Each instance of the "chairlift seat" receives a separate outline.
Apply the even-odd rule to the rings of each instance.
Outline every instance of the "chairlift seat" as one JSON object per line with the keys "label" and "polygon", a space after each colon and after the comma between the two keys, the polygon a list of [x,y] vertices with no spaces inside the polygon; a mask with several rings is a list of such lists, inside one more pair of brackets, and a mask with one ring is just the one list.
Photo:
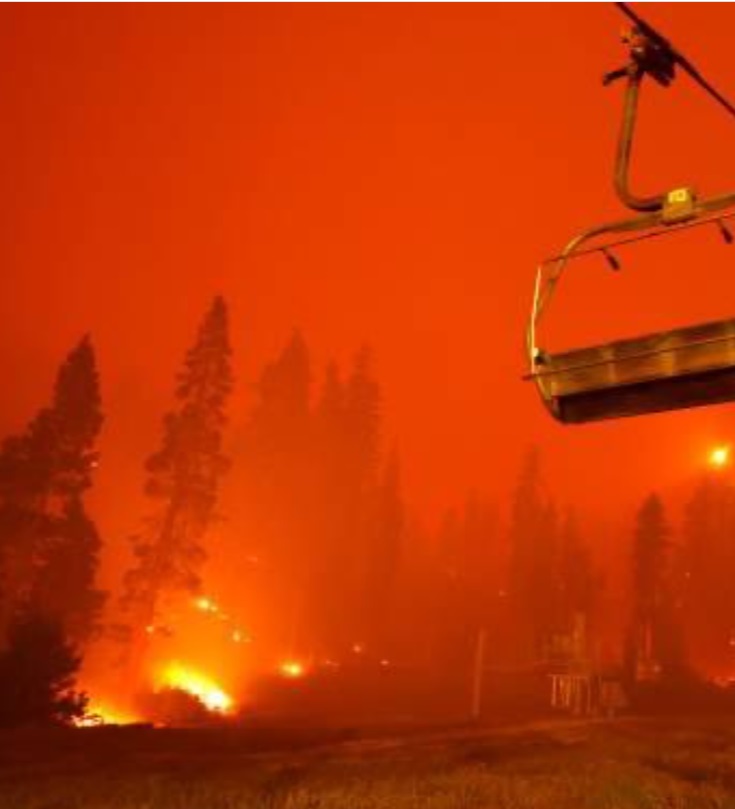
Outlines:
{"label": "chairlift seat", "polygon": [[735,401],[735,318],[697,325],[555,354],[541,354],[533,376],[551,413],[562,423],[581,423]]}

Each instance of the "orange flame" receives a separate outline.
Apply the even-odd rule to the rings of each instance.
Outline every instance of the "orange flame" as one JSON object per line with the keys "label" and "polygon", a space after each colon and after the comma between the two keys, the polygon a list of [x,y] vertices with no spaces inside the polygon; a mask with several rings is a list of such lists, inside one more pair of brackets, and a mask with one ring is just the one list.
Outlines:
{"label": "orange flame", "polygon": [[203,612],[217,613],[219,609],[216,603],[210,598],[206,596],[198,596],[194,601],[194,606],[199,610]]}
{"label": "orange flame", "polygon": [[101,702],[91,701],[88,706],[85,715],[75,720],[73,724],[77,727],[90,727],[102,725],[118,725],[133,724],[142,720],[128,712],[119,710]]}
{"label": "orange flame", "polygon": [[182,690],[197,698],[208,710],[220,713],[230,713],[234,707],[234,700],[213,680],[208,676],[178,662],[172,661],[162,671],[158,679],[158,688],[173,688]]}
{"label": "orange flame", "polygon": [[295,679],[302,677],[306,672],[304,664],[295,660],[286,660],[279,665],[279,672],[285,677]]}

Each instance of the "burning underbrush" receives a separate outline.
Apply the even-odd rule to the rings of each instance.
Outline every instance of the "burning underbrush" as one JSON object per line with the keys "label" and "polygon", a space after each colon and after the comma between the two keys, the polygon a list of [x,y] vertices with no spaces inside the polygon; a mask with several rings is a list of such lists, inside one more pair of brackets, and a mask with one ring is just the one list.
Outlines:
{"label": "burning underbrush", "polygon": [[98,699],[93,683],[87,689],[91,698],[86,717],[78,722],[78,726],[144,724],[169,727],[220,726],[229,724],[296,723],[306,722],[327,725],[342,722],[372,722],[395,718],[421,701],[427,706],[430,702],[426,683],[414,671],[385,660],[351,654],[341,659],[317,660],[287,656],[253,672],[248,679],[237,684],[212,674],[213,670],[176,660],[159,663],[152,668],[147,685],[128,699]]}
{"label": "burning underbrush", "polygon": [[366,648],[363,642],[355,642],[333,655],[278,653],[278,646],[253,637],[248,627],[227,611],[211,596],[200,595],[195,598],[169,605],[164,620],[146,626],[138,636],[139,648],[123,665],[112,653],[106,664],[82,679],[81,687],[90,697],[86,716],[77,722],[77,726],[142,724],[171,727],[304,721],[324,723],[390,720],[422,705],[425,712],[433,703],[425,673],[418,673]]}
{"label": "burning underbrush", "polygon": [[173,726],[220,724],[235,719],[241,708],[241,698],[234,695],[241,691],[246,671],[252,666],[250,633],[209,596],[200,595],[195,598],[168,603],[157,620],[144,626],[143,631],[123,631],[120,638],[112,638],[98,660],[81,678],[81,688],[90,696],[86,716],[76,723],[81,726],[110,724],[145,724]]}
{"label": "burning underbrush", "polygon": [[[161,667],[154,677],[151,686],[125,699],[106,701],[96,699],[94,686],[88,689],[92,695],[84,717],[76,722],[77,726],[148,724],[158,726],[189,726],[218,725],[237,717],[238,707],[234,698],[228,693],[210,676],[194,668],[175,661]],[[119,703],[123,703],[126,707],[119,707]]]}

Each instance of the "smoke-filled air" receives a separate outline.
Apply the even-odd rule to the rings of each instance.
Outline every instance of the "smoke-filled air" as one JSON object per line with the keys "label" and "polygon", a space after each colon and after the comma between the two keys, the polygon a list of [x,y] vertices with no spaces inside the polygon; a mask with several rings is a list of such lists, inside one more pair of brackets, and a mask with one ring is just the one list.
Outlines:
{"label": "smoke-filled air", "polygon": [[732,255],[735,175],[729,164],[735,115],[734,10],[726,4],[243,4],[5,6],[0,9],[0,381],[0,806],[28,809],[386,809],[726,807],[735,781],[735,359]]}

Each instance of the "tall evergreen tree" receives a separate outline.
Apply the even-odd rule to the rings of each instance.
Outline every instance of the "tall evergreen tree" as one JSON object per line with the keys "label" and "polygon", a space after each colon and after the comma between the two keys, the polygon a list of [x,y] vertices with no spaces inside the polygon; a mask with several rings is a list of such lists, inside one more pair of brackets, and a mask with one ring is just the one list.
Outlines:
{"label": "tall evergreen tree", "polygon": [[263,597],[270,605],[269,611],[273,618],[269,625],[271,633],[280,635],[281,645],[302,645],[305,628],[304,614],[307,604],[307,573],[313,560],[311,542],[315,517],[314,488],[316,484],[313,460],[313,428],[310,409],[310,388],[311,372],[308,348],[300,332],[295,331],[279,356],[265,367],[256,386],[256,404],[246,429],[245,442],[247,454],[245,496],[249,533],[258,539],[257,553],[264,561],[265,568],[271,571]]}
{"label": "tall evergreen tree", "polygon": [[344,382],[335,363],[330,364],[314,408],[311,403],[309,354],[303,339],[297,331],[280,356],[266,367],[257,386],[257,401],[244,438],[248,454],[246,493],[249,532],[259,540],[258,550],[270,572],[264,597],[274,604],[270,614],[281,617],[281,627],[268,626],[280,634],[287,647],[335,656],[375,630],[364,609],[366,598],[377,597],[378,568],[382,567],[389,583],[397,512],[397,491],[387,491],[397,484],[397,470],[390,481],[380,477],[380,390],[371,373],[369,351],[360,350]]}
{"label": "tall evergreen tree", "polygon": [[681,673],[683,669],[683,658],[680,631],[677,623],[670,564],[670,529],[665,518],[663,505],[659,497],[652,493],[642,504],[637,517],[632,556],[632,600],[633,606],[628,643],[628,662],[629,674],[635,678],[651,678],[660,674],[667,676]]}
{"label": "tall evergreen tree", "polygon": [[729,676],[734,663],[733,642],[735,638],[732,617],[735,613],[735,590],[732,585],[735,568],[735,490],[725,477],[709,475],[700,481],[685,509],[681,552],[678,559],[677,572],[683,601],[682,610],[687,649],[693,665],[704,675]]}
{"label": "tall evergreen tree", "polygon": [[463,534],[463,578],[466,586],[468,611],[475,629],[488,626],[495,618],[494,608],[498,590],[501,585],[500,552],[497,533],[498,523],[496,511],[492,505],[477,495],[471,495],[465,504]]}
{"label": "tall evergreen tree", "polygon": [[[6,439],[0,451],[0,634],[14,612],[27,602],[38,583],[40,577],[66,565],[68,556],[84,556],[91,547],[70,532],[69,516],[92,482],[93,469],[97,464],[96,440],[103,421],[94,351],[89,337],[85,336],[69,354],[58,372],[51,404],[40,411],[21,435]],[[66,609],[82,614],[88,606],[87,597],[92,590],[96,555],[86,560],[91,572],[87,582],[89,589],[71,595]]]}
{"label": "tall evergreen tree", "polygon": [[75,680],[81,659],[66,639],[59,622],[30,613],[16,618],[10,623],[6,648],[0,654],[0,727],[14,727],[25,725],[68,724],[85,713],[87,696],[75,690]]}
{"label": "tall evergreen tree", "polygon": [[400,463],[395,449],[388,458],[375,491],[372,530],[369,536],[365,585],[366,596],[363,611],[366,629],[363,633],[371,647],[385,647],[391,636],[389,620],[394,611],[396,593],[395,589],[399,563],[405,516],[400,481]]}
{"label": "tall evergreen tree", "polygon": [[344,612],[339,603],[340,596],[334,582],[339,582],[348,560],[346,544],[344,538],[347,522],[346,498],[345,493],[347,485],[346,456],[347,445],[346,438],[345,391],[338,366],[332,361],[327,367],[323,383],[313,414],[312,475],[314,486],[314,532],[308,568],[309,574],[308,623],[312,634],[310,645],[329,654],[344,633]]}
{"label": "tall evergreen tree", "polygon": [[349,460],[349,469],[353,483],[355,497],[359,498],[375,484],[379,466],[381,430],[381,397],[380,388],[372,374],[372,358],[370,350],[364,346],[357,354],[345,390],[345,413]]}
{"label": "tall evergreen tree", "polygon": [[557,611],[555,615],[555,642],[554,654],[563,659],[579,662],[589,659],[599,648],[598,644],[591,644],[592,637],[599,634],[602,628],[598,619],[598,611],[602,581],[594,567],[589,547],[580,537],[576,516],[570,507],[566,512],[560,527],[556,563],[556,582],[558,589]]}
{"label": "tall evergreen tree", "polygon": [[429,669],[437,666],[441,650],[439,644],[441,637],[437,627],[442,616],[441,606],[444,581],[438,559],[438,551],[434,537],[407,511],[404,521],[396,587],[394,634],[398,659]]}
{"label": "tall evergreen tree", "polygon": [[560,534],[559,547],[559,583],[561,590],[561,628],[568,633],[576,616],[584,616],[586,622],[589,622],[594,612],[601,582],[595,572],[589,548],[580,536],[576,516],[572,509],[568,509],[565,515]]}
{"label": "tall evergreen tree", "polygon": [[550,638],[557,625],[559,609],[558,601],[557,528],[556,512],[549,498],[543,493],[538,450],[532,449],[527,455],[513,499],[510,523],[509,600],[512,646],[511,655],[517,663],[528,663],[540,659],[546,655]]}
{"label": "tall evergreen tree", "polygon": [[[300,470],[293,489],[279,504],[281,513],[297,515],[298,528],[279,532],[294,543],[288,554],[299,566],[300,611],[310,629],[309,645],[327,654],[337,655],[357,642],[364,642],[376,632],[377,614],[366,615],[365,601],[379,596],[378,568],[383,566],[388,585],[391,550],[395,528],[396,506],[385,486],[392,483],[380,479],[380,390],[372,375],[369,350],[363,348],[357,355],[347,378],[343,383],[337,365],[329,364],[316,406],[294,431],[282,431],[291,448],[291,460],[284,454],[286,470]],[[394,467],[393,485],[397,485],[397,467]],[[308,412],[305,403],[299,412]],[[305,457],[305,463],[292,460]]]}
{"label": "tall evergreen tree", "polygon": [[493,509],[476,494],[471,494],[468,498],[462,510],[450,509],[445,516],[439,534],[439,559],[441,571],[441,585],[437,590],[435,607],[439,649],[450,668],[464,672],[474,652],[479,629],[489,629],[495,622],[500,575],[496,517]]}
{"label": "tall evergreen tree", "polygon": [[199,570],[206,557],[205,537],[215,518],[219,484],[228,464],[222,450],[222,434],[226,419],[226,404],[232,388],[231,355],[227,306],[222,297],[216,297],[200,325],[195,342],[187,353],[175,389],[176,407],[165,418],[161,447],[146,461],[147,480],[144,491],[157,507],[145,530],[132,539],[137,565],[126,576],[125,604],[132,611],[138,629],[154,622],[161,597],[165,594],[196,591],[200,585]]}
{"label": "tall evergreen tree", "polygon": [[379,480],[381,429],[381,390],[373,375],[371,351],[365,346],[357,353],[345,386],[344,409],[344,434],[345,450],[344,483],[341,493],[346,518],[340,539],[344,547],[344,569],[340,586],[342,602],[345,606],[345,635],[342,642],[347,644],[364,640],[363,594],[371,575],[372,555],[375,538],[375,505]]}
{"label": "tall evergreen tree", "polygon": [[30,591],[29,601],[35,614],[58,622],[64,631],[66,638],[78,648],[82,648],[100,627],[100,616],[107,595],[95,586],[101,543],[96,527],[86,512],[82,499],[76,496],[68,502],[62,515],[54,521],[53,530],[46,539],[46,546]]}

